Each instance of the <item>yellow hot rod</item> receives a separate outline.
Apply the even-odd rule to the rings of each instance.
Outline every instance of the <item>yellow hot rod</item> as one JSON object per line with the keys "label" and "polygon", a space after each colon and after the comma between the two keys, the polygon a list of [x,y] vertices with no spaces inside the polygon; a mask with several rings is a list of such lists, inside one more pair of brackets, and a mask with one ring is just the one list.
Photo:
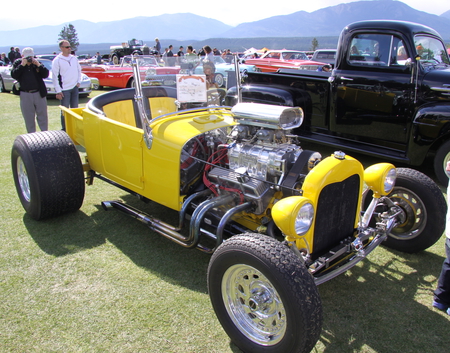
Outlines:
{"label": "yellow hot rod", "polygon": [[[348,270],[382,243],[399,251],[414,252],[423,250],[435,243],[444,231],[446,204],[438,185],[418,171],[395,167],[388,163],[379,163],[364,169],[360,162],[339,150],[324,159],[318,152],[302,149],[297,138],[291,131],[302,124],[303,113],[300,108],[238,102],[233,108],[214,104],[224,96],[214,89],[206,90],[206,76],[180,76],[178,88],[150,87],[118,90],[105,93],[90,100],[85,108],[64,109],[67,131],[47,131],[17,136],[12,149],[12,170],[19,198],[25,210],[32,218],[39,220],[78,210],[83,201],[86,186],[99,179],[123,189],[145,201],[150,200],[179,213],[178,224],[169,224],[120,201],[102,201],[104,209],[117,209],[145,223],[152,230],[187,248],[194,248],[212,254],[208,270],[208,288],[213,308],[224,329],[236,345],[246,352],[310,352],[321,334],[322,308],[317,286]],[[86,159],[81,160],[77,145],[85,147]],[[190,94],[203,99],[201,104],[190,99]]]}

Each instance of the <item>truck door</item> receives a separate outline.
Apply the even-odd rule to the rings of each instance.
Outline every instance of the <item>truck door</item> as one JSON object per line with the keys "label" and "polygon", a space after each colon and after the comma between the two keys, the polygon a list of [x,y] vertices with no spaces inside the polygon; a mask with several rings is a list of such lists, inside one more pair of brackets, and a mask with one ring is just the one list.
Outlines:
{"label": "truck door", "polygon": [[382,149],[387,149],[383,153],[391,153],[401,157],[406,149],[410,127],[412,88],[410,67],[406,65],[406,58],[411,57],[411,53],[407,53],[403,42],[400,38],[390,34],[372,34],[356,34],[350,41],[350,48],[346,57],[341,64],[342,69],[336,70],[335,88],[334,93],[335,110],[331,117],[330,128],[337,137],[354,140],[361,144],[375,145]]}

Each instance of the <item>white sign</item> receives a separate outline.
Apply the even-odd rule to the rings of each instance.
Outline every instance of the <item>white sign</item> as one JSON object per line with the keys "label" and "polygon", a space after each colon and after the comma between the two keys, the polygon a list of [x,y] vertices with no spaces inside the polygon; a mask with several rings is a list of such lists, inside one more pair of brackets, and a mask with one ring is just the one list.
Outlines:
{"label": "white sign", "polygon": [[176,75],[177,85],[177,98],[181,103],[196,102],[207,102],[206,85],[206,75]]}

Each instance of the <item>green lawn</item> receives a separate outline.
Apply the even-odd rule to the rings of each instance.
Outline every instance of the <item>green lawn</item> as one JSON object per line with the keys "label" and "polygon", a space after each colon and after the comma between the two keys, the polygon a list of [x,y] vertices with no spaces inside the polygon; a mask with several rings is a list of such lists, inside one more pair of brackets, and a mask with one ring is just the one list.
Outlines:
{"label": "green lawn", "polygon": [[[195,250],[187,250],[151,231],[144,225],[118,212],[102,210],[100,203],[104,200],[122,199],[158,217],[175,218],[175,214],[152,204],[144,204],[124,192],[98,180],[87,188],[84,203],[80,211],[54,219],[36,222],[24,213],[15,191],[10,164],[10,151],[15,136],[26,132],[19,106],[19,97],[0,92],[0,175],[2,208],[0,212],[1,233],[0,266],[0,352],[241,352],[230,341],[218,322],[210,304],[206,286],[206,272],[209,256]],[[324,309],[323,335],[313,351],[333,353],[346,352],[448,352],[449,317],[431,308],[432,295],[444,256],[444,237],[426,252],[410,255],[379,248],[364,261],[345,274],[319,287]],[[49,99],[50,129],[60,129],[58,101]]]}

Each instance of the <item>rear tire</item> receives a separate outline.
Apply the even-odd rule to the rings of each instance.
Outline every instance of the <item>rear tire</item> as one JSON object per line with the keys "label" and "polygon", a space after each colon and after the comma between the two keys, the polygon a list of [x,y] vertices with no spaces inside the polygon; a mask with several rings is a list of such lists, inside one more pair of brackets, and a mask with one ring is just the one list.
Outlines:
{"label": "rear tire", "polygon": [[81,206],[84,198],[85,186],[83,169],[79,154],[69,136],[63,131],[45,131],[17,136],[12,147],[11,157],[13,176],[18,195],[24,209],[33,219],[38,220],[58,216],[65,213],[78,210]]}
{"label": "rear tire", "polygon": [[285,245],[269,237],[258,234],[243,234],[231,238],[218,247],[211,259],[208,270],[208,288],[211,301],[215,312],[224,329],[234,343],[245,352],[266,353],[291,352],[310,352],[320,337],[322,322],[322,307],[318,291],[313,278],[299,258]]}

